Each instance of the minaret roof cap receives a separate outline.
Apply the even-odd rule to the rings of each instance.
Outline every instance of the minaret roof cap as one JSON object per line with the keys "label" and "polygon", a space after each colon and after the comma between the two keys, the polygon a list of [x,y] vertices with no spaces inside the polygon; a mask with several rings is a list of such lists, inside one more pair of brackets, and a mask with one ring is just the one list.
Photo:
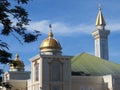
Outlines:
{"label": "minaret roof cap", "polygon": [[98,15],[96,21],[96,26],[105,26],[106,24],[102,13],[101,6],[99,6],[99,10]]}

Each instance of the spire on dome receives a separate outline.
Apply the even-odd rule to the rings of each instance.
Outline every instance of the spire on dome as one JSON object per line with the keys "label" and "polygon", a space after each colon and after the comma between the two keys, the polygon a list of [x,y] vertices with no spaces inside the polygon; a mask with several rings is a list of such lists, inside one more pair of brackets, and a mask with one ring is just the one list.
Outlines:
{"label": "spire on dome", "polygon": [[52,29],[52,25],[51,24],[49,25],[50,31],[48,35],[48,37],[53,37]]}
{"label": "spire on dome", "polygon": [[19,55],[20,54],[16,53],[15,60],[19,60]]}
{"label": "spire on dome", "polygon": [[25,66],[22,60],[19,59],[19,55],[20,54],[16,53],[15,59],[10,62],[9,65],[9,71],[24,71],[24,68]]}
{"label": "spire on dome", "polygon": [[102,14],[101,5],[99,5],[99,10],[98,15],[96,21],[96,26],[105,26],[106,24],[104,18]]}

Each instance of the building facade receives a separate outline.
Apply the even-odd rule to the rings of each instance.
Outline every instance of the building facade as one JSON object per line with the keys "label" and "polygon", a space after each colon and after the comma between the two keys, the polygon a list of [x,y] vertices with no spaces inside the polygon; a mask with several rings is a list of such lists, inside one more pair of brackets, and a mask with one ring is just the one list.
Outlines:
{"label": "building facade", "polygon": [[40,46],[40,53],[30,59],[31,63],[31,78],[30,76],[30,72],[26,71],[24,71],[24,63],[19,59],[19,55],[17,54],[14,60],[9,65],[9,71],[4,74],[4,82],[10,83],[8,84],[11,85],[11,88],[1,87],[2,90],[10,90],[8,89],[15,90],[119,90],[120,86],[120,65],[112,62],[108,61],[109,57],[108,52],[108,36],[110,32],[110,31],[105,29],[105,25],[106,25],[105,21],[103,17],[101,9],[99,9],[99,11],[96,22],[97,29],[95,31],[91,32],[95,39],[95,56],[85,53],[81,53],[80,55],[74,56],[68,56],[62,55],[62,48],[58,40],[55,39],[53,34],[51,25],[48,27],[50,27],[50,31],[47,38],[43,40]]}
{"label": "building facade", "polygon": [[24,68],[25,66],[22,60],[19,59],[19,55],[17,53],[16,56],[14,60],[10,63],[9,64],[9,71],[7,72],[5,72],[4,76],[4,80],[2,84],[3,84],[4,88],[3,86],[2,90],[26,90],[27,82],[28,79],[30,79],[30,71],[25,71]]}

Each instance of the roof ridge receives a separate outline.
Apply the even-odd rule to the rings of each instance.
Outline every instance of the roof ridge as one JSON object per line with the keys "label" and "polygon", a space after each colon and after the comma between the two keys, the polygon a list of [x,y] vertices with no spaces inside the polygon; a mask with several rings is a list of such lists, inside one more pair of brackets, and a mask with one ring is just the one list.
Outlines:
{"label": "roof ridge", "polygon": [[[82,52],[82,53],[75,56],[71,59],[72,62],[70,63],[74,63],[77,59],[74,58],[78,58],[76,57],[81,56],[85,54],[85,52]],[[74,59],[76,60],[73,60]]]}

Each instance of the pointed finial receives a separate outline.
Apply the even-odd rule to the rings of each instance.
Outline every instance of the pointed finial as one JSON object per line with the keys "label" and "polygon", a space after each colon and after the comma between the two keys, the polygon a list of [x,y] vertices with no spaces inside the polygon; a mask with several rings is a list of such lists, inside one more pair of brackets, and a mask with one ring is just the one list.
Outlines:
{"label": "pointed finial", "polygon": [[52,25],[51,24],[49,25],[50,31],[48,35],[49,37],[53,37],[52,29]]}
{"label": "pointed finial", "polygon": [[100,11],[102,9],[102,5],[100,4],[98,6]]}
{"label": "pointed finial", "polygon": [[50,23],[49,26],[50,30],[52,27]]}
{"label": "pointed finial", "polygon": [[17,52],[16,54],[16,58],[19,58],[19,56]]}
{"label": "pointed finial", "polygon": [[18,60],[19,58],[19,54],[17,52],[16,55],[15,60]]}
{"label": "pointed finial", "polygon": [[98,15],[96,21],[96,26],[103,26],[103,28],[106,24],[104,18],[102,14],[101,8],[101,4],[99,4],[99,10]]}

